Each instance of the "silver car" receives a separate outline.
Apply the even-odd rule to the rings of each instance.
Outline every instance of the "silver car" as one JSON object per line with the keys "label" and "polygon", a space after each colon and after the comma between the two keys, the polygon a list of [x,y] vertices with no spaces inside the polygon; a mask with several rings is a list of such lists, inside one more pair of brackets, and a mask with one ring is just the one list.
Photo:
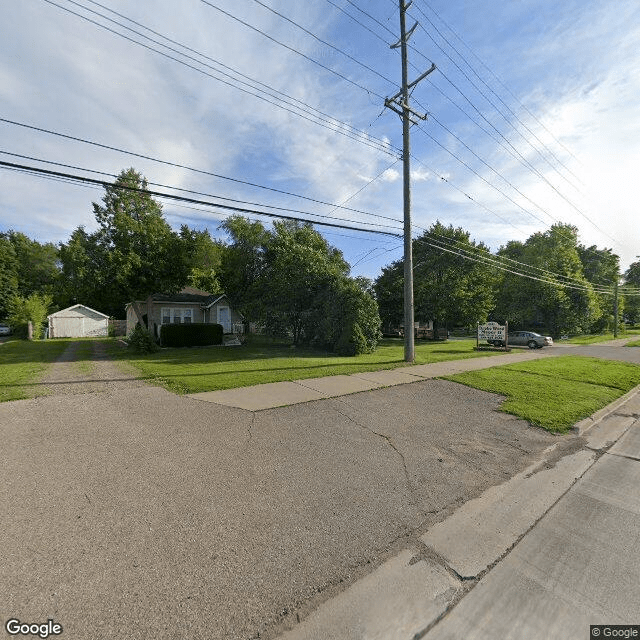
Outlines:
{"label": "silver car", "polygon": [[543,336],[537,333],[529,331],[519,331],[508,334],[508,344],[515,346],[527,346],[531,349],[540,348],[553,345],[553,339],[549,336]]}
{"label": "silver car", "polygon": [[7,336],[11,334],[11,330],[10,327],[4,324],[0,324],[0,336]]}

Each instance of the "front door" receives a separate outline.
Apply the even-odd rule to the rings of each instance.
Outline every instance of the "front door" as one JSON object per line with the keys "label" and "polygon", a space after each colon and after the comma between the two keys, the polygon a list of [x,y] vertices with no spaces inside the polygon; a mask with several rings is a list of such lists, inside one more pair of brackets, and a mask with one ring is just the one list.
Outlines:
{"label": "front door", "polygon": [[217,316],[218,324],[222,325],[224,333],[231,333],[231,316],[229,307],[218,307],[218,311]]}

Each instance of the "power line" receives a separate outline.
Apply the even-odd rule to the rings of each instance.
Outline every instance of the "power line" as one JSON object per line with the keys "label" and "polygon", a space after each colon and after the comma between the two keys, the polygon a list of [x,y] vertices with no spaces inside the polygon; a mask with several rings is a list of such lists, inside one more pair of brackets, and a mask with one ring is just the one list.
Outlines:
{"label": "power line", "polygon": [[233,20],[260,34],[271,41],[304,58],[310,62],[339,77],[343,80],[364,91],[369,95],[373,95],[383,100],[383,96],[336,71],[294,48],[282,42],[271,36],[262,30],[235,16],[207,0],[200,0],[206,5],[213,9],[218,11]]}
{"label": "power line", "polygon": [[[499,139],[495,137],[474,120],[453,101],[454,105],[486,134],[499,144],[524,166],[546,182],[566,201],[602,233],[607,234],[562,194],[530,163],[513,146],[487,119],[483,117],[509,145],[508,147]],[[501,173],[480,156],[456,134],[439,120],[434,114],[418,101],[415,103],[429,113],[432,120],[456,139],[483,164],[499,177],[515,191],[539,210],[544,213],[553,221],[558,221],[555,217],[519,189]],[[419,128],[435,143],[483,181],[496,190],[521,210],[540,222],[546,224],[543,220],[523,207],[486,179],[447,147],[432,136],[422,127]],[[351,0],[347,0],[350,4],[375,21],[389,33],[394,33],[368,13],[358,7]],[[445,75],[450,84],[482,115],[479,110],[453,82]],[[440,90],[429,78],[428,81],[445,97],[452,102],[452,99]],[[414,47],[410,47],[419,53],[422,57],[431,62],[429,58],[420,52]],[[617,241],[609,236],[615,242]],[[331,0],[327,0],[332,4]]]}
{"label": "power line", "polygon": [[[134,39],[90,18],[50,0],[43,1],[124,39],[193,70],[205,76],[252,96],[301,118],[389,155],[394,155],[394,149],[389,143],[336,118],[264,83],[249,77],[218,61],[192,49],[116,12],[116,15],[142,27],[164,39],[215,63],[241,77],[246,78],[249,82],[237,78],[224,71],[183,52],[158,41],[73,0],[67,1],[143,38],[224,76],[227,80],[204,70],[156,48]],[[266,87],[268,92],[259,87]]]}
{"label": "power line", "polygon": [[[570,180],[560,173],[557,169],[530,141],[526,139],[518,129],[502,111],[478,86],[437,42],[425,28],[421,26],[423,30],[431,40],[476,90],[498,113],[503,119],[522,139],[527,144],[561,177],[575,188],[578,189]],[[439,30],[422,10],[417,6],[416,8],[440,36],[458,55],[472,71],[474,71],[470,64],[457,50]],[[515,113],[511,111],[512,115],[522,124],[526,127],[520,120]],[[573,174],[562,162],[558,160],[563,167]],[[540,141],[545,150],[547,147]],[[530,133],[533,134],[527,127]]]}
{"label": "power line", "polygon": [[297,198],[325,206],[346,210],[365,215],[378,216],[366,211],[336,204],[268,186],[262,185],[248,181],[223,175],[208,171],[142,154],[105,144],[39,127],[0,117],[0,122],[73,141],[124,154],[129,156],[151,161],[159,164],[187,170],[196,173],[216,178]]}
{"label": "power line", "polygon": [[370,72],[393,85],[395,84],[394,82],[382,74],[365,63],[352,56],[347,52],[323,39],[290,18],[270,7],[260,0],[252,0],[257,4],[291,24],[324,45],[330,48],[344,56]]}
{"label": "power line", "polygon": [[522,108],[544,129],[559,146],[576,160],[580,161],[561,141],[557,139],[549,129],[536,117],[500,79],[484,62],[459,35],[433,8],[430,4],[425,1],[426,5],[447,28],[465,47],[473,56],[489,73],[511,96],[518,104]]}
{"label": "power line", "polygon": [[[149,185],[172,189],[186,193],[229,201],[238,204],[245,204],[251,206],[260,206],[275,210],[314,216],[332,218],[339,220],[352,220],[341,218],[336,218],[332,215],[339,207],[337,206],[326,215],[319,214],[312,212],[291,208],[248,201],[177,187],[169,187],[163,184],[148,181]],[[0,149],[0,154],[38,162],[61,167],[102,175],[113,178],[117,178],[119,176],[110,173],[78,166],[15,153]],[[380,176],[376,176],[355,193],[344,201],[342,204],[354,197],[378,178]],[[393,217],[376,214],[369,214],[370,216],[395,222],[401,222]],[[373,223],[363,222],[367,225]],[[382,175],[387,169],[378,175]]]}
{"label": "power line", "polygon": [[[114,184],[106,181],[25,165],[0,161],[0,168],[27,173],[50,179],[55,179],[81,186],[113,188],[129,191],[145,193],[152,196],[173,201],[180,204],[187,203],[222,209],[236,213],[248,214],[308,223],[316,225],[401,238],[401,234],[388,231],[368,229],[341,224],[312,220],[300,217],[255,210],[244,207],[238,207],[150,190]],[[468,250],[460,248],[451,248],[452,244],[447,246],[446,242],[456,242],[441,234],[435,234],[431,232],[426,235],[440,235],[447,240],[434,240],[430,243],[420,238],[414,240],[419,243],[424,243],[447,252],[454,253],[513,274],[549,283],[576,289],[590,289],[583,284],[578,285],[572,284],[570,276],[565,276],[502,256],[472,256]],[[536,277],[509,269],[498,263],[500,259],[506,259],[527,268],[541,271],[547,275],[563,278],[570,281],[564,283]],[[179,188],[153,183],[148,183],[169,189],[180,190]],[[609,290],[602,290],[592,287],[596,293],[611,294]],[[116,178],[118,176],[95,171],[101,174]],[[349,222],[356,222],[348,219],[342,219]],[[388,226],[382,225],[377,223],[373,226]],[[388,251],[395,250],[396,246]],[[316,216],[320,214],[309,214]],[[326,218],[330,216],[320,216]]]}
{"label": "power line", "polygon": [[[374,230],[340,224],[312,220],[300,217],[262,211],[213,202],[150,190],[141,189],[124,185],[118,185],[102,180],[20,164],[0,161],[0,167],[12,170],[27,171],[37,175],[52,176],[82,183],[123,190],[144,193],[149,195],[174,201],[207,206],[239,213],[246,213],[274,218],[278,218],[326,226],[398,237],[402,234],[375,229]],[[397,228],[377,223],[364,223],[375,226],[393,229]],[[318,214],[310,214],[319,217],[328,218],[329,216]],[[163,185],[167,188],[174,188],[169,186]],[[352,223],[357,221],[348,220]]]}
{"label": "power line", "polygon": [[[441,246],[433,242],[422,240],[418,238],[416,242],[432,247],[444,252],[456,255],[464,259],[483,264],[486,266],[492,266],[498,269],[518,276],[556,286],[560,287],[564,287],[576,290],[593,291],[592,287],[571,284],[566,282],[559,282],[512,270],[497,264],[488,265],[486,261],[478,257],[473,257],[460,252],[460,250]],[[613,295],[613,292],[605,290],[598,292],[606,295]]]}

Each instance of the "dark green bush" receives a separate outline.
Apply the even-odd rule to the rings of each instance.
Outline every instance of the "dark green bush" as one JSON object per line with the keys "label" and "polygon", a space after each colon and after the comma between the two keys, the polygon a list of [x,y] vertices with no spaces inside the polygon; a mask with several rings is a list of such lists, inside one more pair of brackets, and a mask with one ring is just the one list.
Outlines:
{"label": "dark green bush", "polygon": [[136,326],[127,338],[128,345],[134,350],[140,353],[151,353],[157,351],[158,347],[152,335],[144,328],[139,323]]}
{"label": "dark green bush", "polygon": [[223,326],[218,324],[192,323],[194,324],[165,324],[161,326],[161,345],[168,347],[185,347],[196,346],[219,345],[223,342]]}

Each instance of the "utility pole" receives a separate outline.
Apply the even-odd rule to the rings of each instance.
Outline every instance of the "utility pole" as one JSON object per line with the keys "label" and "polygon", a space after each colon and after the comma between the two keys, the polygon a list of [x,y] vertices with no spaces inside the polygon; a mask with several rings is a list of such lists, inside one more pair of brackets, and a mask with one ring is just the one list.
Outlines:
{"label": "utility pole", "polygon": [[411,123],[416,123],[412,116],[426,121],[426,114],[420,114],[409,107],[410,90],[435,69],[435,64],[412,83],[408,83],[408,67],[407,42],[418,25],[417,21],[408,33],[406,29],[406,13],[413,1],[407,3],[403,0],[399,0],[400,16],[400,41],[390,47],[395,48],[400,47],[402,63],[402,88],[395,96],[385,99],[385,106],[397,113],[402,118],[403,128],[403,189],[404,211],[404,358],[406,362],[413,362],[415,357],[414,330],[413,266],[412,253],[411,210],[410,144],[410,129]]}
{"label": "utility pole", "polygon": [[614,287],[614,319],[614,338],[618,338],[618,275],[616,272],[616,277]]}

